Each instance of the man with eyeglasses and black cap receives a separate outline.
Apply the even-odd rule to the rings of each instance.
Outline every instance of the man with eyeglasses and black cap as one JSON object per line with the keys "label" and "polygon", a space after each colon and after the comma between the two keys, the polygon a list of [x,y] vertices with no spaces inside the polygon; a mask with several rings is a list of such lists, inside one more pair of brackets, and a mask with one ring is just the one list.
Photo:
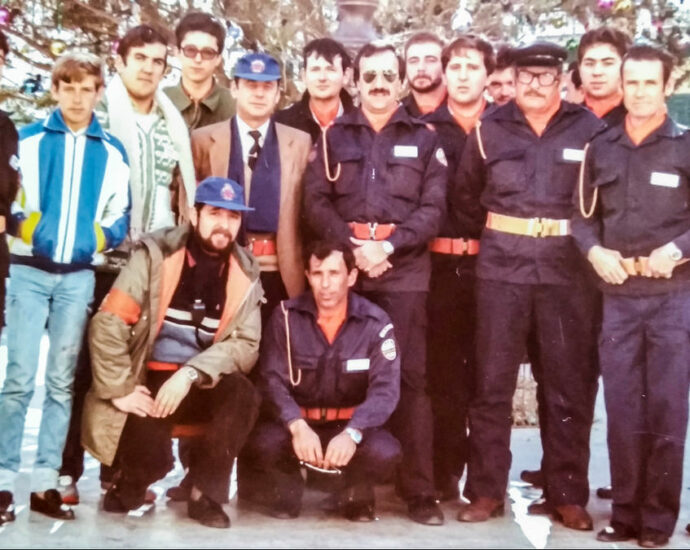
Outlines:
{"label": "man with eyeglasses and black cap", "polygon": [[585,145],[602,126],[596,117],[583,107],[560,100],[562,70],[567,50],[545,41],[513,50],[516,71],[516,99],[489,112],[469,137],[451,192],[452,209],[484,223],[477,263],[477,364],[475,396],[470,407],[470,456],[465,494],[472,503],[459,511],[458,520],[470,522],[484,521],[503,513],[511,459],[510,448],[511,410],[519,363],[524,356],[528,333],[534,329],[538,344],[548,429],[545,445],[545,489],[550,512],[568,528],[591,531],[593,523],[585,508],[589,497],[588,472],[591,411],[583,399],[591,384],[591,349],[594,344],[591,332],[594,294],[570,232],[574,193]]}
{"label": "man with eyeglasses and black cap", "polygon": [[229,178],[211,177],[199,183],[190,222],[146,235],[121,272],[91,323],[90,346],[94,376],[84,407],[82,442],[90,454],[106,465],[117,459],[119,473],[103,500],[103,509],[120,514],[143,506],[148,485],[165,476],[173,467],[171,435],[174,424],[205,423],[205,433],[193,441],[189,474],[191,481],[188,515],[206,527],[230,528],[230,521],[220,505],[227,499],[233,462],[256,419],[259,405],[259,394],[246,376],[257,361],[261,329],[260,308],[263,297],[257,260],[235,241],[244,213],[253,211],[245,205],[243,188]]}
{"label": "man with eyeglasses and black cap", "polygon": [[222,55],[225,43],[226,30],[217,19],[206,13],[193,11],[186,14],[180,21],[175,29],[177,58],[181,66],[181,76],[178,84],[164,89],[164,91],[180,111],[187,125],[191,130],[228,119],[235,113],[234,101],[228,89],[220,85],[213,75],[224,60]]}
{"label": "man with eyeglasses and black cap", "polygon": [[354,62],[355,79],[361,98],[361,107],[338,118],[327,132],[327,140],[313,149],[305,176],[304,213],[311,227],[320,238],[339,241],[352,247],[361,276],[355,289],[385,311],[392,320],[400,346],[401,362],[401,388],[400,401],[391,419],[392,432],[402,445],[403,459],[398,472],[397,492],[407,501],[409,518],[422,524],[441,525],[444,516],[435,499],[432,457],[432,411],[426,388],[426,348],[427,298],[431,268],[428,243],[438,233],[444,208],[447,160],[435,132],[423,122],[410,116],[398,100],[404,74],[404,65],[391,44],[371,43],[362,47]]}

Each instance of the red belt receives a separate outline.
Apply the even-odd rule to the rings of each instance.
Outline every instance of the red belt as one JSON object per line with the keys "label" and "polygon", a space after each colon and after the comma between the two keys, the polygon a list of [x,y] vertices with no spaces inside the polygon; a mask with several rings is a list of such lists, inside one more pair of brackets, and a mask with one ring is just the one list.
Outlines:
{"label": "red belt", "polygon": [[351,229],[355,238],[363,240],[377,240],[375,241],[386,240],[395,231],[395,224],[380,224],[375,222],[371,223],[350,222],[348,225]]}
{"label": "red belt", "polygon": [[246,248],[250,252],[255,256],[272,256],[277,254],[276,240],[274,239],[257,238],[250,236],[248,236],[249,242]]}
{"label": "red belt", "polygon": [[147,367],[149,370],[160,371],[175,371],[179,369],[180,365],[175,363],[160,362],[154,361],[147,361]]}
{"label": "red belt", "polygon": [[355,409],[354,407],[344,408],[310,408],[300,407],[302,418],[306,420],[323,421],[348,420],[351,419],[354,413]]}
{"label": "red belt", "polygon": [[442,254],[463,255],[476,255],[479,251],[479,240],[475,239],[464,239],[460,238],[456,239],[439,237],[429,243],[429,251]]}

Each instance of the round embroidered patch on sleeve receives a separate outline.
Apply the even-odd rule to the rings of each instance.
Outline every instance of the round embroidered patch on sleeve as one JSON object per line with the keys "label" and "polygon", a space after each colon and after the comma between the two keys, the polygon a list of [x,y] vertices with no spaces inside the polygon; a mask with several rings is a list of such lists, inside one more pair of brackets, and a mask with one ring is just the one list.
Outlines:
{"label": "round embroidered patch on sleeve", "polygon": [[435,156],[439,163],[446,167],[448,166],[447,160],[444,152],[442,148],[440,146],[436,151]]}
{"label": "round embroidered patch on sleeve", "polygon": [[383,341],[381,345],[381,351],[384,357],[390,361],[396,360],[397,354],[396,345],[393,339],[390,338]]}

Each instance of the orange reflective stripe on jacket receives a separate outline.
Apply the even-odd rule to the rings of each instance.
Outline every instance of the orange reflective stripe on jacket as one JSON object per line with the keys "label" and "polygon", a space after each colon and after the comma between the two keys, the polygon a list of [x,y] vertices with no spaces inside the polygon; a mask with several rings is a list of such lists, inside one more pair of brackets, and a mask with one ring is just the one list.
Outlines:
{"label": "orange reflective stripe on jacket", "polygon": [[126,324],[131,325],[135,324],[139,319],[141,312],[141,307],[129,294],[117,288],[112,288],[103,301],[100,308],[101,311],[109,312],[121,318]]}

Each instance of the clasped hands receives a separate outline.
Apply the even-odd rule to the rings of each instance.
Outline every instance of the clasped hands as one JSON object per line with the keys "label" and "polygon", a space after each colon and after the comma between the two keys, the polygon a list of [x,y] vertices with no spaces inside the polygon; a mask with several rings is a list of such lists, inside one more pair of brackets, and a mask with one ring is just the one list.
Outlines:
{"label": "clasped hands", "polygon": [[356,445],[348,433],[344,431],[332,438],[329,442],[324,456],[320,438],[303,419],[298,419],[289,424],[289,429],[292,435],[292,441],[293,449],[298,459],[324,469],[338,468],[346,466],[352,458],[356,450]]}
{"label": "clasped hands", "polygon": [[[623,257],[619,251],[610,249],[595,244],[589,251],[587,257],[597,273],[606,283],[618,285],[623,284],[629,276],[622,264]],[[673,270],[681,261],[672,260],[670,252],[671,243],[657,248],[653,250],[641,274],[642,276],[654,278],[671,278]]]}
{"label": "clasped hands", "polygon": [[388,260],[388,255],[383,248],[382,241],[358,239],[351,236],[350,241],[357,246],[353,250],[357,267],[371,278],[377,278],[387,271],[392,265]]}

